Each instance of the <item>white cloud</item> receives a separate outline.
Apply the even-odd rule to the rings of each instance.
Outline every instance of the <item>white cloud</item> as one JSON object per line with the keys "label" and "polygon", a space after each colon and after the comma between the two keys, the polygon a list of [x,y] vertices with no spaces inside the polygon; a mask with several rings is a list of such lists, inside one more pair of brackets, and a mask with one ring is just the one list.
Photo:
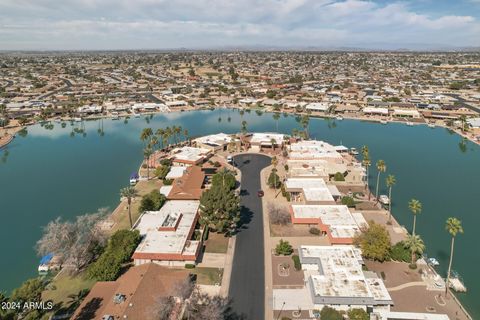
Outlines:
{"label": "white cloud", "polygon": [[290,45],[363,46],[368,47],[372,40],[400,46],[410,43],[431,43],[479,46],[480,42],[478,35],[479,23],[475,17],[466,15],[438,15],[414,12],[405,2],[394,2],[382,5],[373,1],[357,0],[336,1],[332,0],[248,0],[238,1],[216,0],[135,0],[2,0],[0,4],[0,42],[5,49],[48,49],[52,48],[75,49],[113,49],[199,47],[260,44],[286,46]]}

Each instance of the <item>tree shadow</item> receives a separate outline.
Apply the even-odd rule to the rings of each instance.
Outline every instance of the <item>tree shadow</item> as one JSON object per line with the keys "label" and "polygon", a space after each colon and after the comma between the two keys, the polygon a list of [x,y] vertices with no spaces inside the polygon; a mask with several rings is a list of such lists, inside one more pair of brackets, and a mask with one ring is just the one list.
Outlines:
{"label": "tree shadow", "polygon": [[249,208],[242,205],[240,208],[240,219],[238,223],[237,224],[237,229],[235,233],[235,234],[239,232],[240,230],[249,228],[248,227],[248,225],[251,221],[253,217],[253,213],[254,214]]}
{"label": "tree shadow", "polygon": [[247,191],[249,190],[243,189],[242,190],[241,188],[240,193],[239,195],[242,196],[246,196],[251,194]]}
{"label": "tree shadow", "polygon": [[95,318],[95,314],[96,312],[100,307],[102,303],[103,299],[101,298],[96,297],[91,300],[81,309],[79,314],[78,315],[74,320],[86,320]]}

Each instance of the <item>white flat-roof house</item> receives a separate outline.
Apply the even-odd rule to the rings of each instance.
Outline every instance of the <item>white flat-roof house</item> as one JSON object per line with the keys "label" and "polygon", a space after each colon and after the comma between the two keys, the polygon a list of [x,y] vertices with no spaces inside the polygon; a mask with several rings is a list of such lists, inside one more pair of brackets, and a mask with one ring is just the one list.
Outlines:
{"label": "white flat-roof house", "polygon": [[166,202],[162,208],[158,211],[148,211],[143,213],[133,228],[138,230],[143,238],[134,253],[132,257],[136,265],[139,265],[152,262],[163,265],[172,266],[184,266],[186,261],[194,263],[200,251],[201,245],[201,240],[192,240],[192,238],[198,218],[199,201],[193,200],[172,200]]}
{"label": "white flat-roof house", "polygon": [[335,200],[330,190],[322,178],[288,178],[285,182],[285,190],[290,193],[291,200],[294,202],[303,202],[307,204],[335,204]]}
{"label": "white flat-roof house", "polygon": [[214,134],[200,137],[193,140],[193,143],[198,147],[206,149],[210,149],[214,151],[226,150],[229,144],[233,142],[235,145],[239,144],[239,139],[235,138],[230,135],[223,133],[217,133],[219,134]]}
{"label": "white flat-roof house", "polygon": [[337,246],[299,246],[299,256],[306,282],[304,288],[290,289],[273,289],[274,310],[299,310],[321,310],[325,305],[340,310],[347,310],[351,308],[361,308],[365,310],[370,307],[374,312],[380,310],[389,311],[393,302],[382,280],[375,273],[362,270],[363,261],[361,255],[361,251],[353,246],[347,245]]}
{"label": "white flat-roof house", "polygon": [[305,106],[306,109],[311,111],[318,112],[326,112],[328,111],[330,107],[330,103],[326,102],[316,102],[314,103],[310,103]]}
{"label": "white flat-roof house", "polygon": [[212,153],[212,151],[208,149],[185,146],[180,148],[176,148],[172,150],[171,154],[172,164],[179,166],[187,166],[196,165],[202,163],[210,157]]}
{"label": "white flat-roof house", "polygon": [[390,113],[389,112],[388,108],[376,107],[366,107],[362,109],[364,114],[378,115],[382,115],[386,116]]}
{"label": "white flat-roof house", "polygon": [[346,205],[302,205],[294,204],[290,206],[290,212],[292,223],[297,224],[317,224],[323,235],[327,236],[331,244],[352,244],[356,234],[361,233],[362,229],[369,226],[363,216],[360,212],[351,212]]}

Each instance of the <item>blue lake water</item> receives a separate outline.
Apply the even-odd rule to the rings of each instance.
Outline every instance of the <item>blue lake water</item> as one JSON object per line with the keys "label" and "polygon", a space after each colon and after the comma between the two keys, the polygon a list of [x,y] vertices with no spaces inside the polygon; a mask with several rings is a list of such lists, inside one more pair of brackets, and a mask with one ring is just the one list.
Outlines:
{"label": "blue lake water", "polygon": [[[38,125],[28,129],[26,138],[18,137],[8,147],[8,156],[4,150],[0,151],[0,250],[2,254],[0,261],[0,290],[9,291],[28,278],[35,276],[39,258],[35,255],[34,246],[41,235],[42,226],[59,216],[69,220],[80,214],[96,211],[100,207],[115,208],[119,200],[119,190],[128,184],[129,175],[138,168],[142,157],[142,144],[139,139],[140,131],[145,127],[157,128],[175,125],[188,129],[191,137],[219,132],[232,133],[239,131],[242,118],[247,121],[248,131],[278,131],[288,133],[301,127],[292,116],[282,116],[276,122],[270,114],[258,115],[254,112],[242,115],[232,110],[186,112],[157,115],[147,122],[145,118],[130,119],[126,125],[122,120],[89,121],[84,123],[86,136],[78,134],[71,138],[70,133],[79,123],[62,128],[57,122],[53,130],[47,130]],[[311,118],[309,130],[312,138],[359,149],[368,144],[373,164],[383,158],[387,165],[387,172],[396,175],[397,183],[393,190],[393,212],[398,221],[410,229],[413,220],[407,204],[410,198],[418,198],[423,204],[423,210],[417,220],[417,233],[422,236],[427,246],[428,254],[440,260],[440,271],[445,272],[448,260],[450,238],[444,227],[446,219],[452,215],[461,219],[466,233],[457,237],[455,257],[453,267],[464,279],[469,291],[459,297],[474,318],[480,318],[480,279],[475,272],[480,263],[480,251],[471,244],[476,242],[474,227],[480,225],[480,212],[475,201],[480,199],[480,147],[468,142],[460,146],[462,139],[443,128],[432,129],[425,126],[408,127],[402,124],[385,125],[351,120],[336,121]],[[371,171],[371,187],[375,184],[376,171],[372,164]],[[105,134],[101,137],[97,130],[103,126]],[[381,179],[383,190],[385,178],[385,174]]]}

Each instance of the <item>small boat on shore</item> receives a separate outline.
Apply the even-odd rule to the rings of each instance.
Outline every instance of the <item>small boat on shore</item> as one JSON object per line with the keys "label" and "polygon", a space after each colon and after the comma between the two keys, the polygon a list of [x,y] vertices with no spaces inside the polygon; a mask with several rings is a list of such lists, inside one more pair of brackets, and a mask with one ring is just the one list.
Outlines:
{"label": "small boat on shore", "polygon": [[406,124],[408,126],[413,126],[413,123],[409,121],[407,121]]}
{"label": "small boat on shore", "polygon": [[379,202],[385,205],[388,205],[390,202],[390,200],[388,196],[386,195],[380,195],[379,198]]}
{"label": "small boat on shore", "polygon": [[433,128],[435,128],[436,127],[434,123],[430,123],[429,122],[428,127]]}
{"label": "small boat on shore", "polygon": [[467,290],[466,286],[464,285],[463,281],[460,276],[456,271],[452,270],[450,274],[450,278],[448,284],[450,288],[457,292],[466,292]]}
{"label": "small boat on shore", "polygon": [[432,266],[438,266],[439,264],[438,260],[435,258],[432,257],[427,259],[427,263]]}
{"label": "small boat on shore", "polygon": [[80,117],[75,117],[74,120],[76,122],[81,122],[82,120],[82,118]]}
{"label": "small boat on shore", "polygon": [[119,120],[119,114],[116,112],[112,112],[111,117],[112,115],[111,119],[114,120]]}
{"label": "small boat on shore", "polygon": [[341,115],[337,115],[339,116],[336,116],[336,119],[340,121],[342,121],[344,119]]}
{"label": "small boat on shore", "polygon": [[387,121],[382,119],[381,121],[380,119],[380,123],[384,125],[386,125],[388,122]]}

